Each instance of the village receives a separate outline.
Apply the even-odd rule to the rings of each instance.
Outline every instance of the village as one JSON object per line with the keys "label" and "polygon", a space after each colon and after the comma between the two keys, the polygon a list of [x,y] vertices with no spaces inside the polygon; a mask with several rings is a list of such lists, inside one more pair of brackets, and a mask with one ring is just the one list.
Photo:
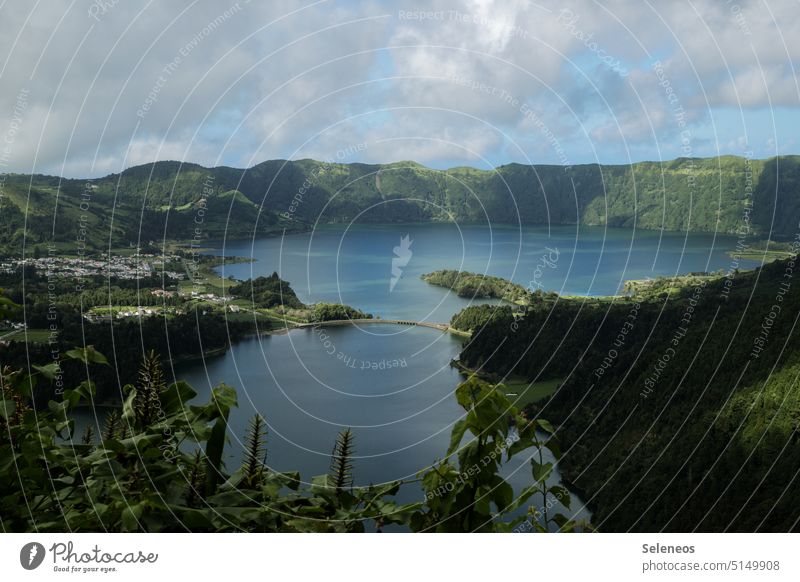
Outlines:
{"label": "village", "polygon": [[[216,311],[240,312],[240,305],[230,304],[234,298],[224,292],[224,288],[206,285],[208,276],[214,276],[209,269],[190,277],[188,273],[192,272],[185,263],[184,258],[178,255],[142,254],[137,252],[129,255],[86,257],[72,257],[50,256],[19,259],[0,259],[0,274],[15,274],[22,268],[34,269],[37,275],[54,279],[83,280],[101,277],[110,281],[138,281],[154,277],[162,278],[166,286],[142,288],[140,293],[163,299],[163,304],[153,306],[152,301],[139,301],[148,305],[109,305],[92,307],[83,313],[84,320],[93,323],[131,318],[183,315],[190,308],[203,315]],[[5,333],[10,337],[19,335],[24,329],[15,327],[25,325],[6,322],[7,326],[0,324],[0,333]]]}
{"label": "village", "polygon": [[206,315],[213,311],[228,311],[232,313],[238,313],[241,309],[240,305],[230,304],[234,297],[217,295],[213,293],[203,293],[195,291],[172,291],[161,289],[151,289],[150,295],[169,299],[177,296],[188,302],[179,307],[167,305],[155,306],[112,306],[94,307],[83,314],[84,319],[92,323],[137,317],[139,318],[159,315],[163,316],[170,315],[182,315],[186,313],[186,307],[194,307],[200,315]]}
{"label": "village", "polygon": [[[82,278],[100,277],[113,278],[123,280],[136,280],[162,274],[162,269],[157,267],[182,261],[180,257],[175,256],[133,254],[129,256],[118,256],[91,258],[82,258],[53,256],[7,260],[0,263],[0,273],[7,274],[14,274],[19,268],[33,267],[37,272],[53,278]],[[184,280],[187,275],[183,272],[163,270],[163,277],[178,280]]]}

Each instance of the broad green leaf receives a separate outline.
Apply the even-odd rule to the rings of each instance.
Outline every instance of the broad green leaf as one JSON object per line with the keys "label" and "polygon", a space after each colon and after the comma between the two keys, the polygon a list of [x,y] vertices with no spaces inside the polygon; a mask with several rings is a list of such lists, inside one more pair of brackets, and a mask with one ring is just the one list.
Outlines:
{"label": "broad green leaf", "polygon": [[370,495],[375,498],[380,498],[386,496],[391,496],[396,494],[399,490],[402,483],[401,481],[394,481],[374,487],[371,487],[369,490]]}
{"label": "broad green leaf", "polygon": [[552,521],[559,526],[559,531],[566,533],[574,531],[576,524],[565,516],[563,514],[557,513],[552,517]]}
{"label": "broad green leaf", "polygon": [[552,494],[562,505],[568,509],[570,508],[571,499],[569,491],[564,487],[560,485],[554,485],[548,488],[548,492]]}
{"label": "broad green leaf", "polygon": [[509,459],[519,452],[525,450],[534,445],[534,442],[531,438],[523,437],[516,441],[507,448],[507,459]]}
{"label": "broad green leaf", "polygon": [[60,366],[54,362],[49,364],[40,366],[37,365],[31,366],[36,370],[44,377],[49,380],[53,381],[61,371]]}
{"label": "broad green leaf", "polygon": [[218,483],[221,479],[222,458],[226,436],[227,422],[225,418],[220,418],[214,425],[206,446],[205,454],[206,458],[206,493],[211,494],[215,491]]}
{"label": "broad green leaf", "polygon": [[187,509],[180,513],[180,519],[184,526],[190,529],[204,531],[212,528],[212,523],[209,517],[209,510]]}
{"label": "broad green leaf", "polygon": [[531,460],[533,478],[536,483],[540,483],[544,482],[548,478],[551,473],[553,469],[553,464],[548,462],[548,463],[541,464],[534,460]]}
{"label": "broad green leaf", "polygon": [[143,504],[137,503],[138,504],[128,505],[123,509],[121,516],[121,520],[123,528],[128,531],[138,531],[138,520],[141,518],[144,508]]}
{"label": "broad green leaf", "polygon": [[226,506],[232,507],[250,503],[251,498],[248,495],[236,489],[218,493],[212,496],[206,498],[206,499],[210,505],[219,507]]}
{"label": "broad green leaf", "polygon": [[550,422],[546,420],[542,419],[537,419],[538,424],[541,429],[550,434],[555,434],[556,431]]}
{"label": "broad green leaf", "polygon": [[482,485],[477,490],[473,507],[474,507],[474,511],[481,515],[485,516],[490,514],[490,501],[492,494],[490,487],[487,485]]}
{"label": "broad green leaf", "polygon": [[185,381],[177,381],[169,386],[160,396],[162,407],[166,414],[173,414],[184,410],[188,402],[197,396],[197,392]]}
{"label": "broad green leaf", "polygon": [[223,383],[213,389],[212,394],[212,398],[217,408],[219,413],[223,418],[227,419],[230,410],[238,405],[236,390],[232,387]]}
{"label": "broad green leaf", "polygon": [[123,390],[126,395],[125,399],[123,403],[121,419],[126,423],[133,424],[135,417],[134,403],[136,398],[137,392],[136,388],[131,385],[126,385]]}
{"label": "broad green leaf", "polygon": [[526,503],[529,498],[540,491],[539,485],[530,485],[522,490],[519,496],[506,508],[505,513],[510,513],[517,509]]}
{"label": "broad green leaf", "polygon": [[83,348],[76,348],[65,352],[65,356],[69,358],[81,361],[85,364],[99,364],[108,365],[108,362],[104,355],[99,352],[92,346],[88,346]]}
{"label": "broad green leaf", "polygon": [[329,485],[328,481],[329,481],[327,473],[323,475],[319,475],[311,477],[311,487],[312,491],[317,492],[329,492],[333,489]]}
{"label": "broad green leaf", "polygon": [[82,399],[84,400],[91,401],[94,397],[96,393],[96,388],[93,382],[87,380],[82,382],[75,389],[63,391],[63,399],[69,403],[70,407],[74,408]]}
{"label": "broad green leaf", "polygon": [[551,438],[547,440],[544,444],[545,448],[547,448],[552,454],[556,460],[561,460],[561,449],[559,444],[555,437],[551,437]]}
{"label": "broad green leaf", "polygon": [[468,427],[467,421],[462,419],[456,422],[453,427],[451,434],[450,444],[446,456],[448,457],[454,453],[458,447]]}
{"label": "broad green leaf", "polygon": [[496,484],[493,484],[493,499],[499,511],[502,512],[506,511],[509,506],[511,506],[514,500],[514,492],[512,487],[504,480],[498,476]]}

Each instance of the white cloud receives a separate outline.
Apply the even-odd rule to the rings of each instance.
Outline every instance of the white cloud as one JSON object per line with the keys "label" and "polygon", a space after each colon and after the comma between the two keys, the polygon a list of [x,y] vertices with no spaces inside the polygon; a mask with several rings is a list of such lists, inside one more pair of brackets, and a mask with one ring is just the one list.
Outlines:
{"label": "white cloud", "polygon": [[[800,96],[793,64],[800,56],[800,20],[792,18],[797,4],[789,0],[721,2],[712,1],[645,3],[619,0],[603,3],[508,0],[404,1],[301,4],[288,0],[267,3],[202,0],[191,4],[151,3],[143,6],[108,2],[104,11],[90,0],[55,0],[32,8],[3,5],[0,21],[0,55],[7,56],[0,72],[0,129],[11,120],[19,89],[28,89],[28,104],[9,159],[11,170],[87,175],[101,174],[153,159],[181,158],[201,163],[249,165],[275,157],[329,157],[358,143],[371,145],[348,156],[348,161],[384,161],[410,158],[427,164],[481,163],[483,156],[500,164],[508,158],[556,163],[559,158],[546,135],[525,116],[525,109],[537,112],[573,160],[625,161],[625,157],[673,150],[679,131],[671,105],[651,65],[660,60],[690,124],[702,134],[717,108],[741,109],[746,123],[753,113],[773,107],[796,113]],[[720,148],[730,148],[747,127],[718,127]],[[608,64],[615,61],[625,65],[624,76]],[[785,150],[790,139],[774,139]]]}

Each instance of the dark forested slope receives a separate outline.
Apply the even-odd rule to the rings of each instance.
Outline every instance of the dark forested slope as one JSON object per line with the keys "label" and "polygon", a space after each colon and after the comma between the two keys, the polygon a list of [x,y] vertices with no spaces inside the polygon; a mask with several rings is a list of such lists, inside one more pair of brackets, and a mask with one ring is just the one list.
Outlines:
{"label": "dark forested slope", "polygon": [[639,300],[628,298],[609,304],[564,300],[534,309],[516,320],[509,310],[500,311],[475,333],[461,355],[462,364],[494,374],[516,373],[532,379],[566,378],[561,390],[535,409],[546,417],[560,421],[565,454],[559,466],[595,507],[594,522],[604,531],[723,531],[797,531],[800,511],[795,501],[800,493],[800,392],[797,381],[800,370],[800,350],[796,328],[800,307],[795,258],[769,263],[759,270],[739,273],[683,288],[680,294]]}

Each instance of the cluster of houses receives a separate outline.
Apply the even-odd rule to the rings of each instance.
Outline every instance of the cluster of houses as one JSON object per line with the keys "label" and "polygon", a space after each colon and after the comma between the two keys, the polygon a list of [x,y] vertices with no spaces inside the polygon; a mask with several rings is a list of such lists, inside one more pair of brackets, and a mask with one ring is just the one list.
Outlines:
{"label": "cluster of houses", "polygon": [[83,313],[83,318],[92,323],[106,322],[115,319],[124,319],[132,317],[147,317],[167,313],[176,314],[182,314],[183,310],[176,308],[150,307],[137,307],[117,310],[105,308],[98,310],[94,309]]}
{"label": "cluster of houses", "polygon": [[[177,257],[166,257],[151,255],[134,255],[132,256],[113,256],[109,258],[77,258],[52,256],[11,260],[0,263],[0,272],[14,274],[18,268],[28,266],[33,267],[37,272],[44,273],[48,276],[59,278],[84,278],[100,276],[125,280],[135,280],[145,278],[157,274],[161,274],[161,270],[156,271],[155,264],[164,260],[181,260]],[[176,280],[185,280],[185,273],[173,271],[163,271],[164,276]]]}
{"label": "cluster of houses", "polygon": [[227,296],[219,296],[215,294],[211,293],[200,293],[193,291],[188,295],[194,299],[198,299],[208,301],[215,303],[224,303],[230,301],[231,297]]}
{"label": "cluster of houses", "polygon": [[[147,317],[155,315],[172,314],[179,315],[185,313],[184,309],[173,307],[150,306],[146,307],[139,306],[123,309],[96,308],[83,314],[86,320],[94,323],[133,317]],[[221,304],[225,310],[235,313],[241,311],[238,305],[225,305],[233,298],[229,296],[221,296],[211,293],[200,293],[196,292],[184,293],[162,289],[152,289],[149,294],[157,297],[170,298],[178,295],[200,301]],[[203,310],[201,315],[206,315],[210,310]]]}

